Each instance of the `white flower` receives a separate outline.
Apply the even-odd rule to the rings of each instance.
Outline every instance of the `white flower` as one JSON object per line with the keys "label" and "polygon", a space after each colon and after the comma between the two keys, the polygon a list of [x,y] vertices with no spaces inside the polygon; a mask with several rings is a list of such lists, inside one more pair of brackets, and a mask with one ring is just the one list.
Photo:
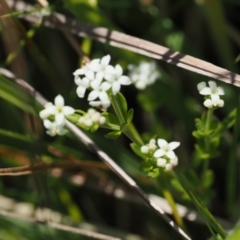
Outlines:
{"label": "white flower", "polygon": [[165,156],[169,158],[170,160],[176,158],[176,155],[173,150],[177,148],[180,144],[180,142],[173,142],[167,143],[167,141],[163,139],[158,139],[157,141],[159,147],[161,147],[154,152],[154,157],[156,158],[160,158]]}
{"label": "white flower", "polygon": [[152,154],[155,149],[157,148],[156,144],[156,140],[155,139],[151,139],[148,144],[142,146],[140,150],[143,154],[148,154],[148,153]]}
{"label": "white flower", "polygon": [[64,106],[64,100],[62,96],[60,95],[59,95],[55,97],[54,104],[56,105],[54,105],[50,103],[48,104],[46,109],[42,110],[40,113],[40,117],[44,119],[51,115],[54,115],[55,117],[55,122],[60,125],[64,123],[65,116],[73,114],[75,110],[71,107],[67,106]]}
{"label": "white flower", "polygon": [[215,106],[219,107],[223,107],[224,105],[224,101],[221,99],[219,99],[217,103],[216,102],[214,106],[212,99],[206,99],[203,104],[204,104],[204,106],[208,108],[217,107]]}
{"label": "white flower", "polygon": [[141,147],[140,151],[144,154],[148,154],[149,152],[149,147],[146,145],[145,145]]}
{"label": "white flower", "polygon": [[90,84],[93,90],[89,93],[88,97],[88,101],[90,101],[94,100],[99,97],[100,100],[104,99],[108,99],[108,96],[106,92],[111,86],[109,83],[105,82],[101,83],[99,80],[95,80],[90,83],[92,84]]}
{"label": "white flower", "polygon": [[128,67],[130,71],[129,75],[131,80],[135,85],[135,87],[141,90],[145,89],[148,85],[153,84],[156,80],[161,75],[157,68],[157,66],[155,62],[148,62],[142,61],[138,66],[130,65]]}
{"label": "white flower", "polygon": [[76,90],[78,97],[83,98],[85,94],[86,90],[86,89],[90,87],[90,79],[89,79],[86,77],[85,76],[82,80],[79,76],[76,76],[74,82],[75,80],[75,82],[78,86],[77,90]]}
{"label": "white flower", "polygon": [[161,167],[165,167],[167,163],[167,160],[163,158],[158,158],[157,161],[157,166]]}
{"label": "white flower", "polygon": [[56,122],[51,122],[50,120],[46,119],[45,119],[43,123],[45,127],[46,128],[48,129],[46,133],[50,135],[51,136],[59,135],[63,135],[68,132],[65,128],[64,130],[64,124],[59,124]]}
{"label": "white flower", "polygon": [[114,69],[114,73],[110,74],[106,74],[105,77],[106,80],[111,83],[112,87],[112,91],[115,96],[116,94],[116,93],[120,91],[121,85],[127,85],[131,84],[130,78],[126,76],[122,76],[123,72],[122,67],[120,65],[116,65]]}
{"label": "white flower", "polygon": [[101,125],[105,123],[106,122],[106,118],[104,116],[100,116],[102,115],[94,109],[92,108],[90,108],[84,115],[79,118],[78,123],[82,125],[84,125],[88,127],[90,127],[95,124]]}
{"label": "white flower", "polygon": [[99,62],[101,60],[97,59],[95,59],[93,60],[82,67],[76,70],[73,74],[75,77],[79,75],[85,75],[88,79],[93,80],[95,77],[95,73],[97,70],[96,66]]}
{"label": "white flower", "polygon": [[90,106],[95,107],[100,107],[106,110],[111,104],[111,103],[108,97],[105,99],[103,99],[103,98],[98,101],[90,101],[89,104]]}
{"label": "white flower", "polygon": [[[216,82],[212,81],[208,81],[209,87],[207,87],[205,82],[202,82],[197,85],[198,90],[201,95],[210,96],[211,100],[211,104],[208,100],[207,105],[207,106],[211,106],[209,105],[213,104],[213,106],[218,106],[221,94],[222,95],[224,95],[224,91],[222,87],[217,87]],[[221,105],[223,105],[221,101],[220,104]]]}
{"label": "white flower", "polygon": [[109,65],[110,59],[111,59],[110,55],[108,55],[104,56],[101,60],[98,61],[100,62],[95,62],[94,65],[93,65],[96,70],[97,74],[97,78],[102,79],[105,77],[105,74],[110,74],[114,73],[114,69],[113,66]]}

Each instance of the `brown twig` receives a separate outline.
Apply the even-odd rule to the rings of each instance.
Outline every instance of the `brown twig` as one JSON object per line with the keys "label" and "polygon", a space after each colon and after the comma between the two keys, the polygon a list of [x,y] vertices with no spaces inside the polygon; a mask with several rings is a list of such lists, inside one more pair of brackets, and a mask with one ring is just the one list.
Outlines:
{"label": "brown twig", "polygon": [[89,168],[96,168],[104,170],[108,170],[109,168],[101,163],[90,161],[82,161],[82,162],[75,163],[77,162],[70,162],[50,163],[49,164],[43,163],[39,163],[34,165],[30,165],[18,167],[4,168],[0,168],[0,176],[17,176],[30,174],[36,171],[39,171],[46,170],[54,168],[66,169],[70,169]]}
{"label": "brown twig", "polygon": [[[117,175],[131,188],[137,193],[148,206],[152,209],[167,223],[177,232],[181,235],[186,239],[190,240],[191,238],[179,227],[174,223],[156,203],[151,200],[137,184],[119,165],[104,152],[85,134],[81,131],[78,127],[66,120],[66,125],[71,132],[92,151]],[[24,81],[15,77],[13,73],[12,73],[6,69],[0,68],[0,73],[9,78],[14,82],[28,91],[28,93],[32,95],[40,104],[44,106],[47,102],[34,88]]]}
{"label": "brown twig", "polygon": [[44,225],[60,230],[73,233],[78,234],[96,239],[103,240],[120,240],[120,238],[118,238],[102,234],[94,232],[89,230],[76,228],[53,222],[40,221],[34,218],[30,217],[23,216],[19,214],[2,210],[0,210],[0,215],[6,217],[14,218],[19,219],[19,220],[33,223],[38,224]]}
{"label": "brown twig", "polygon": [[[64,15],[56,13],[52,13],[52,15],[44,18],[42,22],[43,25],[52,28],[66,31],[81,37],[87,37],[112,46],[128,50],[153,58],[158,59],[185,69],[231,84],[240,87],[240,75],[219,67],[207,62],[188,55],[183,54],[160,45],[128,35],[101,27],[96,27],[77,20],[66,17]],[[8,0],[9,5],[15,10],[20,11],[31,9],[31,6],[21,1],[15,2],[11,0]],[[26,20],[33,23],[37,22],[39,19],[39,13],[35,12],[34,14],[22,15],[21,17]]]}

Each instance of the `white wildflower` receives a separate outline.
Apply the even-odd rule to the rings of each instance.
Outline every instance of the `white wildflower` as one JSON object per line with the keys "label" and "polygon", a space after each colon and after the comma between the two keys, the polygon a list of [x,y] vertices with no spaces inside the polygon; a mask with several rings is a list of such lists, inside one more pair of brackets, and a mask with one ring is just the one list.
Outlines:
{"label": "white wildflower", "polygon": [[75,82],[78,86],[77,90],[76,90],[78,97],[83,98],[85,94],[86,90],[86,89],[90,87],[90,79],[89,79],[86,77],[85,77],[82,79],[78,76],[75,77]]}
{"label": "white wildflower", "polygon": [[49,135],[52,136],[59,135],[63,135],[68,132],[64,127],[64,124],[59,124],[56,122],[51,122],[50,120],[46,119],[43,122],[43,123],[46,129],[49,129],[45,132]]}
{"label": "white wildflower", "polygon": [[147,62],[143,61],[137,66],[133,65],[129,65],[128,67],[130,71],[129,75],[132,82],[135,84],[136,88],[137,88],[141,90],[145,89],[148,85],[153,84],[156,80],[156,79],[160,77],[161,75],[157,68],[157,64],[156,66],[155,62]]}
{"label": "white wildflower", "polygon": [[105,123],[106,122],[106,118],[104,116],[100,116],[102,115],[94,109],[92,108],[90,108],[84,115],[79,118],[78,122],[79,124],[84,126],[89,127],[93,126],[95,124],[101,125]]}
{"label": "white wildflower", "polygon": [[46,109],[42,110],[39,115],[43,119],[47,118],[48,116],[53,115],[55,116],[55,122],[60,125],[64,123],[65,117],[65,116],[73,114],[75,110],[71,107],[67,106],[64,106],[64,98],[60,95],[59,95],[55,97],[54,104],[56,105],[50,104],[52,103],[47,104]]}
{"label": "white wildflower", "polygon": [[123,70],[121,66],[120,65],[116,65],[112,74],[106,74],[105,79],[110,83],[112,87],[112,91],[115,96],[120,90],[121,86],[122,85],[130,85],[131,83],[129,77],[121,75],[123,74]]}
{"label": "white wildflower", "polygon": [[156,158],[160,158],[165,156],[169,158],[170,160],[176,158],[176,155],[173,150],[177,148],[180,144],[180,142],[172,142],[168,143],[166,140],[162,139],[158,139],[157,141],[159,148],[154,153],[154,157]]}
{"label": "white wildflower", "polygon": [[204,103],[204,106],[209,107],[207,108],[218,107],[216,106],[221,107],[224,105],[223,99],[222,101],[219,96],[224,95],[224,91],[222,87],[217,87],[217,86],[216,82],[212,81],[209,81],[208,83],[209,87],[208,88],[205,82],[202,82],[197,85],[197,87],[198,89],[200,94],[205,96],[209,96],[210,98],[211,99],[207,99]]}

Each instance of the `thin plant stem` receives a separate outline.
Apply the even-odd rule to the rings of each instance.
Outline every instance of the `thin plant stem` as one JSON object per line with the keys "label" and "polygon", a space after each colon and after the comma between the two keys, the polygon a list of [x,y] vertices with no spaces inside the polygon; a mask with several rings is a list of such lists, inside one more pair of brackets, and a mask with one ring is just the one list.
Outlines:
{"label": "thin plant stem", "polygon": [[205,222],[207,225],[210,231],[212,231],[213,228],[217,234],[218,233],[224,240],[227,236],[227,234],[226,232],[213,216],[206,207],[197,196],[190,187],[186,178],[177,170],[174,171],[173,174],[179,181],[183,188],[197,208],[202,216],[205,220]]}

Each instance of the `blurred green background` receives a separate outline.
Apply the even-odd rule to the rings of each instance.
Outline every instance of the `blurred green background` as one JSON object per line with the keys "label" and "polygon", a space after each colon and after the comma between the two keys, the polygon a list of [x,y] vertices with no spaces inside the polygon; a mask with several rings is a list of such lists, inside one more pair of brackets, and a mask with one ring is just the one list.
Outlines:
{"label": "blurred green background", "polygon": [[[24,176],[8,176],[0,178],[0,194],[20,202],[30,203],[34,208],[49,208],[68,217],[68,223],[77,226],[87,224],[109,235],[120,236],[124,239],[182,239],[153,212],[142,204],[135,194],[110,170],[99,168],[100,160],[93,154],[70,133],[63,137],[48,137],[38,116],[40,108],[33,99],[3,76],[0,77],[0,168],[20,166],[42,161],[47,163],[67,161],[91,161],[92,168],[83,168],[58,172],[51,170]],[[57,0],[48,2],[53,10],[84,22],[122,32],[162,45],[185,54],[191,55],[239,74],[240,18],[240,0],[114,0]],[[19,77],[25,80],[51,102],[58,93],[65,97],[66,104],[86,111],[88,107],[86,99],[79,99],[76,94],[76,87],[72,73],[81,66],[81,59],[64,33],[53,29],[47,28],[38,23],[33,25],[25,21],[10,17],[0,20],[0,66],[9,69]],[[179,167],[183,169],[195,169],[192,163],[194,156],[194,139],[191,132],[195,129],[194,119],[206,111],[202,105],[203,99],[199,94],[196,87],[198,82],[210,80],[205,77],[157,60],[161,76],[155,84],[142,91],[136,90],[134,86],[124,87],[122,91],[128,102],[129,108],[134,108],[134,123],[146,141],[152,136],[157,135],[168,140],[176,140],[182,143],[177,152],[179,157]],[[195,186],[199,195],[213,214],[234,224],[239,217],[239,165],[237,160],[229,161],[231,153],[230,149],[234,141],[233,128],[224,133],[220,146],[220,154],[210,162],[211,179],[206,189],[198,189],[198,179]],[[103,138],[107,131],[101,128],[97,133],[86,133],[117,162],[146,192],[162,196],[161,184],[166,185],[170,188],[177,202],[194,209],[190,201],[182,196],[175,185],[159,178],[160,187],[156,187],[155,181],[146,177],[139,169],[140,159],[134,155],[129,147],[129,141],[123,135],[116,141]],[[61,232],[50,228],[15,220],[11,218],[0,217],[0,239],[90,239],[74,234]],[[78,45],[92,59],[110,54],[112,64],[120,64],[127,74],[127,65],[137,64],[142,60],[151,61],[146,57],[98,42],[73,36]],[[225,107],[216,111],[216,118],[222,121],[238,104],[238,88],[219,82],[225,91]],[[205,225],[197,222],[185,221],[186,227],[193,239],[207,239],[210,235]],[[129,197],[125,199],[118,199],[113,194],[116,189],[123,189]],[[1,15],[9,13],[7,8],[2,7]],[[26,1],[34,6],[38,1]],[[195,167],[196,173],[196,177],[199,169]],[[3,0],[0,3],[5,6]]]}

